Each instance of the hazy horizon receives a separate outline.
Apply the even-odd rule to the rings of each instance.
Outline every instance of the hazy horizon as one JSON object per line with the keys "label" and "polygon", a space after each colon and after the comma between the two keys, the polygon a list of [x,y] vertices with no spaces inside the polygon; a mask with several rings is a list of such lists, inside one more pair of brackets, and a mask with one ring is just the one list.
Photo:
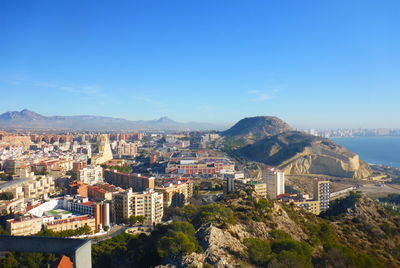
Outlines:
{"label": "hazy horizon", "polygon": [[0,26],[2,30],[0,37],[0,105],[3,112],[26,109],[45,115],[94,115],[116,117],[131,120],[149,120],[167,116],[179,122],[204,122],[230,126],[242,118],[260,115],[277,116],[295,128],[400,128],[399,84],[400,52],[400,19],[395,11],[400,9],[400,2],[387,0],[383,1],[255,1],[250,3],[239,1],[175,1],[135,2],[117,1],[102,3],[95,1],[6,1],[0,3]]}

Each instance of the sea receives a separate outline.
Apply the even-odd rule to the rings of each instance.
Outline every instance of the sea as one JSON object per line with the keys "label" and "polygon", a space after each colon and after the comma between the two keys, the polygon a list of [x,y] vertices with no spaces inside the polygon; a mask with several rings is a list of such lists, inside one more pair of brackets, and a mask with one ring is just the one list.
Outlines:
{"label": "sea", "polygon": [[350,150],[359,155],[361,159],[371,164],[377,164],[389,166],[396,167],[400,168],[400,137],[382,136],[377,136],[373,137],[346,137],[330,138],[338,144]]}

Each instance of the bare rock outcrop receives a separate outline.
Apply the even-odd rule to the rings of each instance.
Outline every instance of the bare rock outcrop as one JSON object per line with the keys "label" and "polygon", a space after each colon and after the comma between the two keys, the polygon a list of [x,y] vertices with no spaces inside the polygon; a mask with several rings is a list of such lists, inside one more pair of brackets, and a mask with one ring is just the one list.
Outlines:
{"label": "bare rock outcrop", "polygon": [[238,155],[249,160],[259,162],[282,169],[287,174],[318,174],[338,177],[361,178],[367,178],[372,175],[372,171],[366,163],[360,160],[358,155],[340,146],[328,139],[312,136],[301,132],[292,131],[265,138],[251,145],[242,148],[234,152]]}

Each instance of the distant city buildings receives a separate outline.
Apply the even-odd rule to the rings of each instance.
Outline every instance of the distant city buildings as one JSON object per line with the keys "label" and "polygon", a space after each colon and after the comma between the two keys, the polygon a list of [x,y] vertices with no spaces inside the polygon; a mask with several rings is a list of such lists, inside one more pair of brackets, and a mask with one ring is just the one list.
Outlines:
{"label": "distant city buildings", "polygon": [[55,186],[53,178],[49,176],[37,176],[30,178],[14,179],[10,181],[0,184],[0,193],[11,193],[13,197],[12,200],[23,198],[27,200],[31,199],[46,198],[51,193],[55,191]]}
{"label": "distant city buildings", "polygon": [[77,171],[77,178],[84,183],[90,185],[96,184],[102,182],[103,182],[103,168],[100,166],[87,166],[83,168],[82,168]]}
{"label": "distant city buildings", "polygon": [[387,129],[382,128],[378,129],[332,129],[324,130],[308,129],[304,130],[304,132],[311,135],[329,138],[336,137],[357,137],[380,136],[400,136],[400,129]]}
{"label": "distant city buildings", "polygon": [[137,143],[131,142],[127,142],[123,140],[117,142],[115,148],[115,154],[119,156],[120,157],[135,157],[137,154],[137,147],[138,147]]}
{"label": "distant city buildings", "polygon": [[165,171],[166,173],[186,175],[204,174],[209,175],[218,174],[222,174],[228,172],[233,172],[235,169],[235,164],[227,158],[221,157],[198,156],[197,154],[193,154],[187,155],[183,154],[173,154],[167,164]]}
{"label": "distant city buildings", "polygon": [[268,191],[268,187],[266,183],[262,182],[254,181],[250,181],[249,183],[250,185],[253,189],[254,194],[259,197],[263,198],[267,198]]}
{"label": "distant city buildings", "polygon": [[104,134],[100,136],[99,153],[94,157],[94,161],[96,165],[100,165],[108,161],[113,159],[112,151],[111,148],[108,135]]}

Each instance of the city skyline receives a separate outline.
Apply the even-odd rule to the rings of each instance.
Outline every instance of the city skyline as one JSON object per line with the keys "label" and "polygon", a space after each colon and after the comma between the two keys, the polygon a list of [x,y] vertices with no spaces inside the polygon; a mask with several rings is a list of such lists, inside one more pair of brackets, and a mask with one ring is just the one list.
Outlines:
{"label": "city skyline", "polygon": [[207,4],[181,1],[145,3],[134,2],[100,3],[94,1],[76,2],[54,2],[4,1],[0,4],[0,26],[3,30],[0,40],[0,103],[2,112],[29,109],[44,115],[90,115],[107,116],[136,120],[148,120],[167,116],[179,122],[194,121],[230,125],[245,117],[264,115],[277,116],[297,128],[400,128],[399,107],[396,102],[400,96],[398,71],[400,63],[398,27],[400,23],[396,13],[400,4],[395,1],[309,2],[287,1],[277,3],[258,1],[248,4],[238,1],[211,1]]}

